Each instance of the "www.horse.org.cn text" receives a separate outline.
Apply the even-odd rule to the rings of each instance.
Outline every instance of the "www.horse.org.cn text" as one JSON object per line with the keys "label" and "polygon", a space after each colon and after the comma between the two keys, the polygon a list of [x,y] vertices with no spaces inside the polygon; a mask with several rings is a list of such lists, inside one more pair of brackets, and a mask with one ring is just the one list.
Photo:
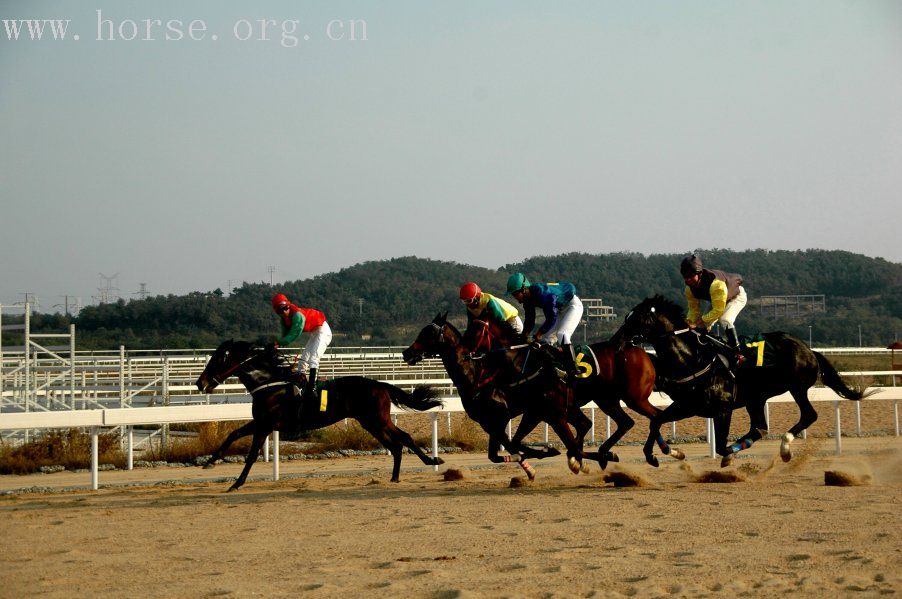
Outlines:
{"label": "www.horse.org.cn text", "polygon": [[277,44],[285,48],[296,48],[304,42],[319,40],[335,42],[368,42],[367,23],[365,19],[354,18],[346,19],[335,18],[320,24],[302,24],[301,19],[247,18],[238,19],[221,29],[212,27],[203,19],[118,18],[104,13],[98,8],[93,38],[83,38],[76,30],[77,24],[71,19],[1,19],[8,41],[77,41],[88,39],[98,42],[156,42],[217,41],[228,39],[244,42],[260,42]]}

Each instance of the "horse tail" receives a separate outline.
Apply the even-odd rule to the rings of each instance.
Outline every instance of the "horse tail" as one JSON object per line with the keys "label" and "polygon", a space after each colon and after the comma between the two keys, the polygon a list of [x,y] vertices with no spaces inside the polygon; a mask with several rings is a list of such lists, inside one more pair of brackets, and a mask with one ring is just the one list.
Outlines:
{"label": "horse tail", "polygon": [[872,394],[874,391],[864,393],[860,390],[856,390],[849,387],[841,377],[837,371],[822,353],[813,351],[819,366],[823,383],[834,391],[843,398],[851,400],[860,400]]}
{"label": "horse tail", "polygon": [[414,388],[413,393],[408,393],[402,389],[394,385],[390,385],[390,397],[393,404],[399,407],[407,408],[419,411],[423,411],[433,408],[442,406],[443,402],[440,398],[440,392],[436,389],[428,385],[420,385]]}

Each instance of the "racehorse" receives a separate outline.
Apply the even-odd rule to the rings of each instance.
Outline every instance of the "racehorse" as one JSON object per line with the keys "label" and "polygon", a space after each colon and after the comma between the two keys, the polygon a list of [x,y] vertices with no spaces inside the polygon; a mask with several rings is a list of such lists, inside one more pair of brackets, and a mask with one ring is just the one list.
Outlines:
{"label": "racehorse", "polygon": [[[534,379],[507,389],[500,381],[492,385],[497,370],[487,374],[473,358],[473,348],[462,343],[462,333],[448,322],[447,313],[437,315],[433,321],[422,329],[415,340],[402,354],[406,364],[414,365],[426,357],[438,356],[459,392],[464,409],[469,417],[478,423],[489,435],[488,459],[494,463],[514,462],[519,464],[532,481],[536,473],[525,459],[532,458],[538,459],[560,455],[554,448],[546,448],[541,452],[509,439],[506,433],[507,422],[518,415],[549,423],[567,447],[568,465],[575,474],[583,469],[582,460],[586,456],[567,424],[567,416],[571,399],[570,390],[558,380],[548,380],[546,372],[537,371]],[[511,455],[499,456],[502,443]]]}
{"label": "racehorse", "polygon": [[230,376],[237,376],[252,397],[252,420],[231,433],[205,464],[210,469],[234,441],[248,435],[254,436],[241,474],[228,491],[240,489],[257,458],[266,437],[274,431],[312,430],[324,427],[348,417],[355,419],[392,454],[394,460],[391,481],[398,482],[403,447],[407,447],[427,465],[443,464],[443,459],[428,457],[414,442],[410,435],[396,426],[389,417],[391,404],[421,411],[442,405],[435,390],[425,386],[418,387],[411,393],[389,384],[358,376],[341,377],[325,382],[315,399],[305,398],[300,415],[298,408],[300,399],[290,376],[290,368],[275,351],[254,347],[246,342],[228,340],[216,349],[196,382],[197,389],[208,394]]}
{"label": "racehorse", "polygon": [[[569,381],[573,392],[574,400],[568,413],[568,420],[576,430],[577,442],[581,445],[592,424],[582,411],[583,406],[594,401],[601,411],[612,418],[616,425],[615,431],[599,447],[597,453],[587,451],[586,456],[597,460],[603,470],[609,461],[618,462],[620,458],[610,450],[636,423],[620,404],[621,400],[631,409],[651,419],[662,411],[650,403],[649,398],[654,386],[656,375],[655,366],[646,351],[636,345],[628,345],[619,350],[609,342],[599,342],[589,345],[594,361],[588,355],[578,359],[579,375]],[[486,321],[474,320],[475,331],[468,330],[466,335],[475,337],[474,346],[489,352],[501,351],[515,341],[505,336],[500,328]],[[521,442],[540,422],[529,413],[524,415],[512,439],[515,444]],[[680,460],[686,458],[682,451],[668,445],[661,434],[656,439],[663,453]],[[543,351],[552,352],[557,351],[548,347]]]}
{"label": "racehorse", "polygon": [[[713,418],[716,439],[715,450],[722,458],[722,466],[728,465],[734,454],[748,448],[767,433],[765,405],[768,398],[789,392],[799,407],[801,419],[782,436],[780,451],[782,459],[787,462],[792,458],[791,444],[795,437],[817,420],[817,414],[806,394],[820,376],[821,380],[843,398],[857,401],[869,395],[850,388],[823,355],[810,349],[804,342],[783,332],[763,333],[762,338],[745,345],[756,352],[734,374],[722,361],[711,338],[687,327],[684,311],[675,303],[658,295],[642,302],[627,315],[624,323],[610,340],[619,347],[634,339],[643,339],[653,346],[657,353],[658,387],[670,396],[674,402],[652,420],[649,437],[644,448],[647,463],[659,465],[651,452],[652,440],[663,424],[693,416]],[[730,446],[727,442],[732,411],[744,406],[750,418],[750,430]]]}

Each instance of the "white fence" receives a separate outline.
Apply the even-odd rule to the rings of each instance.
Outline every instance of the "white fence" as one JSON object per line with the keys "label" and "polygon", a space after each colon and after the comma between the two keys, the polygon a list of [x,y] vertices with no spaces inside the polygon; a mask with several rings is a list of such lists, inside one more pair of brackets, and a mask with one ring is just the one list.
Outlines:
{"label": "white fence", "polygon": [[[251,403],[244,402],[231,404],[205,405],[191,405],[143,408],[121,408],[11,413],[0,414],[0,431],[9,430],[62,428],[89,428],[91,438],[91,488],[96,490],[98,486],[98,436],[102,427],[126,426],[128,469],[132,468],[134,447],[131,427],[138,424],[160,424],[238,420],[247,420],[251,418]],[[840,399],[831,389],[815,388],[808,392],[812,401],[832,401],[834,405],[836,450],[837,455],[841,454],[842,444],[840,413]],[[443,407],[430,410],[432,421],[432,456],[438,456],[438,417],[441,412],[458,412],[463,410],[460,400],[456,398],[447,398]],[[865,401],[879,400],[892,401],[893,405],[896,436],[900,434],[898,411],[898,402],[902,397],[902,387],[884,387],[875,389],[876,393]],[[279,435],[276,431],[273,435],[273,478],[279,480]],[[654,404],[664,406],[670,403],[666,395],[655,393],[652,399]],[[708,420],[708,440],[713,458],[714,440],[712,424]],[[592,422],[592,441],[595,434],[595,404],[588,404]],[[788,393],[774,398],[768,402],[790,402],[794,401]],[[610,436],[610,421],[608,420],[606,435]],[[263,453],[268,457],[268,447]],[[404,412],[393,408],[393,412]]]}

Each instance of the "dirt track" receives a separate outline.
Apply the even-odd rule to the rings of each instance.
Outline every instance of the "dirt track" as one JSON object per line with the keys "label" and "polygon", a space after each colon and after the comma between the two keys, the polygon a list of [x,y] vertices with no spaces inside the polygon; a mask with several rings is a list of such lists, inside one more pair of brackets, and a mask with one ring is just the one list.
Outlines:
{"label": "dirt track", "polygon": [[[94,594],[168,596],[346,596],[350,593],[427,597],[533,596],[733,596],[747,591],[755,595],[874,596],[902,590],[902,543],[899,538],[902,441],[892,437],[846,441],[844,457],[834,458],[832,440],[798,441],[796,458],[789,465],[776,460],[776,442],[759,443],[732,471],[748,478],[744,483],[706,484],[693,481],[716,466],[702,445],[684,446],[690,455],[684,464],[667,459],[657,471],[642,464],[637,447],[622,448],[620,469],[645,486],[618,489],[604,483],[596,466],[590,475],[571,476],[561,456],[538,465],[539,479],[519,489],[508,488],[512,477],[521,475],[516,466],[485,467],[484,455],[450,455],[447,466],[461,468],[465,479],[451,483],[406,456],[400,484],[387,483],[390,462],[387,456],[285,464],[283,473],[292,478],[278,482],[254,480],[238,493],[224,494],[224,482],[186,482],[182,485],[16,495],[0,498],[0,527],[5,549],[0,559],[4,582],[0,595],[90,596]],[[221,465],[215,470],[175,469],[101,473],[108,484],[138,477],[148,483],[182,476],[235,476],[237,465]],[[2,489],[19,483],[12,478],[38,478],[43,485],[85,484],[85,474],[62,473],[35,477],[2,477]],[[824,470],[838,470],[869,478],[869,485],[825,488]],[[269,465],[260,463],[253,474],[267,476]]]}

